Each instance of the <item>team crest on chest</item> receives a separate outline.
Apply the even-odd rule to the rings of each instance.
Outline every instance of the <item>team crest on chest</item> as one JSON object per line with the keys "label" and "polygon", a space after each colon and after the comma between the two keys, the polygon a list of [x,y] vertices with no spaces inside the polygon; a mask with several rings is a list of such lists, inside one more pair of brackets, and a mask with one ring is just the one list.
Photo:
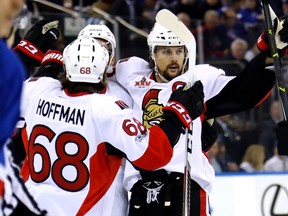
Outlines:
{"label": "team crest on chest", "polygon": [[163,116],[163,112],[162,110],[163,104],[160,104],[158,98],[159,92],[162,90],[156,89],[150,89],[145,95],[143,99],[142,106],[143,113],[142,115],[143,123],[145,126],[145,127],[149,128],[154,125],[159,123],[164,120]]}
{"label": "team crest on chest", "polygon": [[150,86],[151,82],[152,81],[147,80],[144,76],[140,81],[135,81],[135,87],[143,88],[146,87]]}

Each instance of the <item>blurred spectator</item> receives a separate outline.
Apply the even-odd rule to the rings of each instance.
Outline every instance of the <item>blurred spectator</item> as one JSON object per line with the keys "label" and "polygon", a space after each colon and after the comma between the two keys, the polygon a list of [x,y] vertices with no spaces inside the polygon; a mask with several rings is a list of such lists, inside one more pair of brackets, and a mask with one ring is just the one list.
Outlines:
{"label": "blurred spectator", "polygon": [[111,9],[113,2],[113,0],[96,0],[96,1],[94,0],[94,3],[91,5],[107,12]]}
{"label": "blurred spectator", "polygon": [[176,14],[179,19],[185,24],[187,28],[191,30],[191,18],[189,16],[186,12],[178,12],[180,13]]}
{"label": "blurred spectator", "polygon": [[143,3],[143,7],[142,16],[144,20],[145,20],[143,24],[145,29],[147,29],[147,33],[151,29],[154,23],[154,19],[157,13],[160,9],[160,4],[159,0],[144,0]]}
{"label": "blurred spectator", "polygon": [[142,1],[138,0],[115,0],[111,7],[110,11],[109,11],[112,15],[119,16],[131,24],[137,27],[142,27],[142,22],[139,18],[143,17],[142,16],[143,10],[143,5]]}
{"label": "blurred spectator", "polygon": [[242,4],[242,0],[229,0],[227,1],[222,3],[222,7],[220,9],[220,13],[225,15],[227,13],[231,13],[231,11],[233,11],[235,15],[236,15],[236,14],[240,9]]}
{"label": "blurred spectator", "polygon": [[228,154],[226,150],[226,142],[225,144],[221,139],[217,140],[218,146],[218,154],[217,152],[216,159],[217,161],[221,167],[222,172],[235,172],[239,171],[239,168],[237,164],[231,155]]}
{"label": "blurred spectator", "polygon": [[272,8],[279,18],[280,17],[284,16],[288,14],[288,1],[286,0],[274,0],[269,2]]}
{"label": "blurred spectator", "polygon": [[200,19],[204,19],[205,15],[206,12],[210,10],[220,11],[219,10],[221,9],[222,5],[221,1],[219,0],[203,0],[200,4],[200,5],[198,9],[198,13],[200,14]]}
{"label": "blurred spectator", "polygon": [[210,162],[210,163],[214,169],[215,171],[215,173],[221,173],[222,171],[221,166],[217,160],[216,157],[217,153],[218,155],[219,147],[218,142],[215,142],[214,144],[206,153]]}
{"label": "blurred spectator", "polygon": [[236,12],[234,9],[228,7],[228,8],[225,9],[225,12],[221,13],[222,15],[220,16],[223,24],[226,28],[229,44],[234,40],[238,38],[246,39],[245,38],[245,32],[243,26],[243,24],[238,20]]}
{"label": "blurred spectator", "polygon": [[[148,33],[153,26],[157,12],[161,10],[162,9],[167,9],[171,11],[173,11],[173,10],[178,3],[178,0],[142,0],[143,4],[143,9],[142,18],[146,19],[145,20],[143,23],[145,26],[145,30],[146,28]],[[140,0],[135,0],[138,1],[142,1]]]}
{"label": "blurred spectator", "polygon": [[[125,58],[134,55],[145,58],[147,57],[148,50],[146,50],[147,45],[146,38],[138,35],[127,28],[119,24],[119,47],[121,47],[120,52],[120,58]],[[143,24],[144,20],[142,14],[144,10],[143,6],[144,2],[140,0],[115,0],[111,7],[110,14],[117,16],[119,16],[132,25],[143,30],[144,26]],[[149,24],[149,20],[144,19],[148,26]],[[145,2],[151,1],[153,0],[145,0]],[[142,50],[145,49],[145,51]]]}
{"label": "blurred spectator", "polygon": [[[225,53],[229,46],[228,42],[228,38],[226,33],[225,28],[220,22],[218,13],[214,10],[209,10],[205,13],[204,17],[203,32],[203,39],[204,53],[206,60],[218,60],[218,59],[223,57]],[[196,29],[195,27],[193,32],[195,36],[198,35],[197,28]]]}
{"label": "blurred spectator", "polygon": [[188,14],[190,18],[191,19],[195,20],[199,20],[203,18],[203,14],[200,14],[199,7],[199,6],[201,3],[200,1],[196,0],[180,0],[178,4],[171,10],[174,14],[177,14],[183,12]]}
{"label": "blurred spectator", "polygon": [[226,55],[224,56],[223,60],[225,60],[228,62],[218,67],[223,69],[226,73],[226,75],[231,76],[237,76],[245,67],[248,63],[248,62],[245,58],[245,54],[247,50],[248,46],[248,43],[244,40],[239,38],[237,39],[236,39],[231,43],[230,48]]}
{"label": "blurred spectator", "polygon": [[[275,145],[274,150],[274,155],[265,162],[264,167],[264,171],[271,172],[277,172],[288,171],[288,156],[279,156],[278,152],[277,145]],[[288,140],[287,143],[288,145]]]}
{"label": "blurred spectator", "polygon": [[164,8],[170,10],[170,11],[174,9],[172,8],[174,8],[179,4],[179,0],[160,0],[156,1],[159,3],[159,10],[164,9]]}
{"label": "blurred spectator", "polygon": [[[74,9],[75,8],[80,9],[80,7],[82,7],[91,6],[94,2],[95,4],[96,0],[59,0],[49,0],[49,2],[57,4],[61,6],[63,6],[70,9]],[[39,12],[52,13],[60,13],[60,11],[54,8],[47,6],[43,4],[37,4],[37,10],[38,8]],[[28,6],[29,10],[33,10],[33,8],[34,6],[32,1],[26,1]]]}
{"label": "blurred spectator", "polygon": [[278,101],[273,101],[270,106],[269,115],[270,113],[269,117],[260,124],[259,133],[258,143],[262,144],[264,146],[265,150],[265,160],[269,159],[270,158],[274,155],[274,148],[276,141],[277,141],[275,131],[274,133],[274,128],[279,121],[283,120],[283,117],[281,105],[279,101],[277,100]]}
{"label": "blurred spectator", "polygon": [[149,26],[146,26],[148,32],[152,27],[153,25],[155,20],[154,20],[156,15],[159,10],[164,9],[164,8],[172,11],[178,3],[178,0],[142,0],[143,4],[143,11],[142,16],[149,24]]}
{"label": "blurred spectator", "polygon": [[258,144],[251,144],[247,149],[245,152],[243,159],[239,167],[244,171],[247,172],[256,172],[263,171],[264,167],[265,153],[264,147],[262,145]]}
{"label": "blurred spectator", "polygon": [[259,54],[260,51],[259,50],[257,46],[257,43],[253,43],[255,44],[247,50],[245,54],[245,58],[248,62],[258,54]]}
{"label": "blurred spectator", "polygon": [[241,141],[241,137],[234,127],[234,120],[232,119],[232,115],[225,115],[215,119],[215,126],[219,139],[221,143],[225,143],[227,154],[230,155],[237,164],[240,164],[243,156],[246,149],[246,147]]}
{"label": "blurred spectator", "polygon": [[261,9],[257,4],[257,0],[243,0],[243,6],[239,11],[237,15],[238,19],[243,23],[243,27],[245,31],[246,35],[245,39],[246,39],[250,47],[251,46],[255,43],[255,42],[261,33],[264,29],[264,16]]}

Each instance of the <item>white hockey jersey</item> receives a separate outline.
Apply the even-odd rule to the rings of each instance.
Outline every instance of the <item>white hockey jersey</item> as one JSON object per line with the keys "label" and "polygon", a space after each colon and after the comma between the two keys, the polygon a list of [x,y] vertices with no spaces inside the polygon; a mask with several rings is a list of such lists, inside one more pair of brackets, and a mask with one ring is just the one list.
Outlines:
{"label": "white hockey jersey", "polygon": [[[121,60],[116,64],[116,79],[123,87],[127,89],[134,101],[133,110],[138,119],[142,119],[143,124],[148,127],[158,123],[162,120],[162,107],[165,106],[173,90],[177,89],[177,87],[182,86],[189,82],[192,83],[197,80],[201,80],[204,87],[204,102],[208,100],[219,93],[220,91],[233,77],[222,76],[225,75],[224,71],[207,65],[197,65],[193,70],[175,78],[168,83],[159,83],[154,81],[152,71],[146,61],[137,57],[132,57],[127,59]],[[196,118],[193,122],[192,155],[190,159],[192,167],[192,173],[191,178],[196,181],[208,194],[211,190],[215,174],[213,169],[204,153],[202,153],[201,140],[201,134],[202,124],[200,118]],[[169,172],[177,172],[184,173],[185,155],[185,144],[186,140],[185,135],[181,135],[177,145],[174,148],[174,153],[172,159],[164,168]],[[127,190],[130,190],[134,184],[140,177],[139,172],[132,167],[128,162],[126,165],[124,180],[124,185]]]}
{"label": "white hockey jersey", "polygon": [[[118,198],[122,185],[123,169],[120,169],[123,157],[107,154],[105,143],[109,143],[125,154],[130,161],[140,168],[151,170],[156,169],[168,163],[172,156],[172,149],[164,132],[158,127],[154,127],[147,131],[143,126],[134,116],[131,109],[126,109],[127,105],[122,101],[108,94],[118,89],[116,85],[109,84],[106,94],[70,94],[62,90],[58,80],[45,77],[33,78],[24,85],[21,109],[21,116],[26,122],[22,134],[27,154],[22,170],[22,174],[29,191],[42,209],[46,209],[50,215],[70,215],[98,215],[105,216],[116,215],[125,215],[125,207],[121,209],[121,205],[125,206],[125,203],[119,203],[119,209],[113,209]],[[159,143],[163,148],[159,150]],[[118,202],[124,202],[121,198]]]}

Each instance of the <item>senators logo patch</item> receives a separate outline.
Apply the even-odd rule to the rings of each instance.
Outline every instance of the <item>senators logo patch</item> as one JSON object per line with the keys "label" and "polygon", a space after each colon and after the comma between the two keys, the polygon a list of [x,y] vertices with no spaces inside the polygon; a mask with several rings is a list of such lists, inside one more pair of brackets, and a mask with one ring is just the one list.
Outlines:
{"label": "senators logo patch", "polygon": [[159,123],[164,120],[163,115],[162,107],[164,106],[163,104],[159,104],[158,99],[159,92],[162,90],[152,89],[146,93],[143,99],[142,106],[143,113],[142,117],[143,123],[146,128],[149,128],[154,125]]}

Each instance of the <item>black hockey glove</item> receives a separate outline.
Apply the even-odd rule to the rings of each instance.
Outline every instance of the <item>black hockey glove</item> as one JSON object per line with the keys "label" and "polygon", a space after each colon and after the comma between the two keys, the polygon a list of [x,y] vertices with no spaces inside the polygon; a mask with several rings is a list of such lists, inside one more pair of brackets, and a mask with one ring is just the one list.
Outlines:
{"label": "black hockey glove", "polygon": [[34,66],[38,66],[40,65],[45,53],[50,49],[53,48],[54,43],[56,42],[59,37],[60,34],[58,28],[57,30],[59,21],[58,20],[44,19],[34,24],[24,37],[14,49],[20,56],[24,62],[28,62]]}
{"label": "black hockey glove", "polygon": [[273,129],[275,129],[276,135],[278,142],[277,146],[278,150],[278,154],[281,155],[288,155],[288,121],[282,121],[277,124],[277,126]]}
{"label": "black hockey glove", "polygon": [[149,215],[151,212],[156,213],[152,215],[163,215],[163,209],[167,196],[166,188],[169,177],[167,173],[163,168],[159,170],[146,172],[140,172],[142,178],[136,182],[131,190],[131,197],[130,202],[129,215]]}
{"label": "black hockey glove", "polygon": [[[276,19],[274,19],[273,24],[275,35],[276,44],[280,58],[286,55],[288,43],[288,17],[285,17],[279,21],[276,17]],[[267,34],[266,32],[263,32],[259,37],[257,41],[257,46],[260,51],[265,53],[267,57],[271,57],[271,51],[270,51],[268,39]]]}
{"label": "black hockey glove", "polygon": [[61,52],[56,50],[48,50],[50,51],[46,52],[44,57],[41,63],[41,65],[38,69],[33,75],[32,73],[32,77],[50,77],[56,79],[58,79],[58,75],[64,70],[63,67],[63,56]]}
{"label": "black hockey glove", "polygon": [[192,121],[193,120],[200,116],[204,111],[204,97],[203,86],[201,82],[200,81],[196,81],[193,86],[187,89],[184,87],[179,88],[171,94],[170,98],[166,106],[162,108],[164,115],[165,119],[170,118],[174,118],[174,120],[177,115],[177,120],[181,122],[182,126],[189,128]]}
{"label": "black hockey glove", "polygon": [[[202,146],[202,150],[206,152],[213,146],[216,141],[217,137],[217,133],[214,125],[212,121],[210,124],[210,120],[206,120],[202,122],[202,131],[201,138]],[[213,120],[214,122],[214,119],[210,119]]]}

